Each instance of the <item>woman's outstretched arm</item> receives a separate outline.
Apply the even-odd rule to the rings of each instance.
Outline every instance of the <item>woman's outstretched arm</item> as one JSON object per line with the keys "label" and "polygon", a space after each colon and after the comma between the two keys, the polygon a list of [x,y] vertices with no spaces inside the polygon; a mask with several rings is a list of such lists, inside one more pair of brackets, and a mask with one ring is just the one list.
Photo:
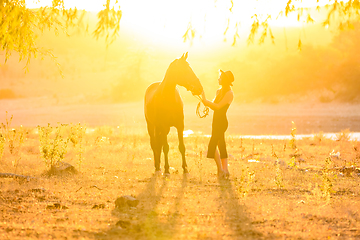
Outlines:
{"label": "woman's outstretched arm", "polygon": [[[209,107],[213,110],[217,110],[223,107],[224,105],[229,104],[233,101],[233,91],[231,90],[232,91],[228,91],[223,98],[219,103],[215,103],[206,99],[206,97],[204,91],[202,93],[202,101],[204,105]],[[218,92],[217,93],[218,95]]]}

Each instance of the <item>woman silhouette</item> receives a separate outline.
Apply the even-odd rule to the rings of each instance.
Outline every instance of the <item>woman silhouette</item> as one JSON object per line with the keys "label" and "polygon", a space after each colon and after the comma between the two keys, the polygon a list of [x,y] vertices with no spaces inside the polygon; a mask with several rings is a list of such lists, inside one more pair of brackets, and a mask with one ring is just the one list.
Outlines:
{"label": "woman silhouette", "polygon": [[228,109],[233,100],[234,96],[233,92],[231,88],[234,77],[231,71],[225,71],[220,70],[220,76],[218,80],[220,87],[216,92],[216,97],[212,102],[206,99],[204,91],[202,93],[202,101],[204,105],[209,107],[214,110],[212,126],[212,134],[209,143],[208,148],[207,157],[215,159],[217,167],[218,173],[218,177],[223,178],[229,178],[228,161],[228,157],[225,140],[225,132],[228,127],[228,121],[226,115]]}

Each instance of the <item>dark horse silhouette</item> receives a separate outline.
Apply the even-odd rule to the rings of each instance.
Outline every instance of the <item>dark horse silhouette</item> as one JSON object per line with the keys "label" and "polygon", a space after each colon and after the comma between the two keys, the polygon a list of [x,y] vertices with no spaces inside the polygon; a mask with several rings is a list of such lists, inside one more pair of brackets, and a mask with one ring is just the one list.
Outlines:
{"label": "dark horse silhouette", "polygon": [[184,123],[183,103],[176,85],[183,86],[194,95],[200,95],[203,90],[201,83],[191,68],[186,60],[188,55],[188,52],[180,58],[173,61],[168,68],[162,82],[156,82],[150,85],[146,90],[144,108],[148,132],[150,136],[150,142],[154,155],[155,171],[160,171],[160,163],[161,151],[163,150],[165,158],[165,174],[169,174],[169,167],[168,158],[169,146],[167,140],[167,136],[170,130],[170,127],[175,127],[178,133],[179,149],[182,156],[182,166],[184,173],[188,173],[185,155],[185,147],[183,139]]}

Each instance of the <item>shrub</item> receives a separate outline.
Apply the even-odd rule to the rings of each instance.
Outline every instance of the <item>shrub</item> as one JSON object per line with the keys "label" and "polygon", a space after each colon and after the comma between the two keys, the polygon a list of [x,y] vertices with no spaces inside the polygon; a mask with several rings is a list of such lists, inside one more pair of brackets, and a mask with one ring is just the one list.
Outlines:
{"label": "shrub", "polygon": [[[46,166],[52,168],[62,162],[67,151],[67,146],[70,138],[63,138],[63,127],[66,125],[58,125],[54,130],[49,123],[47,127],[42,127],[38,126],[40,145],[40,152]],[[54,137],[51,136],[54,135]]]}
{"label": "shrub", "polygon": [[339,141],[349,141],[350,139],[350,130],[348,129],[344,129],[346,130],[342,130],[340,133],[336,134],[336,140]]}

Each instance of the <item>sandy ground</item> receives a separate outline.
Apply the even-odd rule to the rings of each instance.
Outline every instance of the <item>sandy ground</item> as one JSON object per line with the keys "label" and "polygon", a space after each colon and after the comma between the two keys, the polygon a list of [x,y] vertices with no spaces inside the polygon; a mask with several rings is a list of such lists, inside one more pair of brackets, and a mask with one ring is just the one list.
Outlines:
{"label": "sandy ground", "polygon": [[[352,132],[360,132],[360,105],[356,104],[322,103],[310,103],[306,104],[302,103],[264,104],[253,103],[249,104],[240,104],[234,103],[228,111],[229,125],[228,133],[232,135],[263,135],[290,134],[292,126],[292,121],[296,124],[297,130],[297,134],[328,133],[336,133],[346,129]],[[137,127],[140,129],[146,129],[146,125],[143,110],[143,102],[112,104],[87,104],[85,100],[80,97],[76,97],[60,101],[54,98],[40,97],[42,98],[28,98],[12,100],[0,100],[0,122],[5,122],[6,118],[6,110],[8,113],[8,118],[13,115],[13,125],[16,126],[22,125],[31,127],[50,124],[55,125],[58,123],[80,123],[85,124],[89,127],[94,126],[126,126]],[[197,102],[185,103],[185,129],[190,129],[195,132],[200,132],[206,134],[210,134],[211,130],[211,115],[203,119],[198,118],[195,113]]]}
{"label": "sandy ground", "polygon": [[[121,134],[99,129],[95,133],[85,135],[83,159],[80,168],[77,149],[70,145],[65,160],[81,171],[77,174],[68,174],[46,177],[41,174],[47,169],[39,155],[37,134],[30,134],[22,147],[20,163],[15,171],[12,163],[19,155],[12,156],[6,149],[5,154],[1,161],[0,172],[11,172],[36,177],[28,182],[9,178],[0,178],[0,239],[25,239],[29,240],[46,239],[137,239],[141,240],[176,239],[210,240],[225,239],[360,239],[360,218],[359,207],[360,197],[359,172],[352,172],[347,176],[338,172],[328,172],[323,169],[326,158],[332,150],[341,152],[341,158],[334,157],[330,166],[343,166],[359,162],[359,153],[360,145],[349,141],[339,142],[326,139],[318,140],[308,139],[297,141],[297,167],[290,167],[291,158],[295,150],[290,147],[288,141],[276,140],[260,140],[228,138],[230,156],[229,160],[231,176],[229,180],[219,180],[216,175],[216,166],[212,160],[204,158],[208,137],[193,135],[185,139],[189,175],[183,175],[175,134],[169,136],[170,153],[169,160],[171,176],[166,177],[155,173],[147,134],[133,135]],[[140,202],[134,207],[127,206],[118,209],[115,202],[118,197],[130,195],[134,197]],[[276,158],[271,153],[275,151],[280,160],[280,164],[275,165]]]}
{"label": "sandy ground", "polygon": [[[348,128],[352,131],[359,131],[359,107],[354,105],[306,105],[284,104],[272,105],[250,104],[242,105],[234,104],[229,111],[230,126],[227,139],[229,154],[230,180],[218,180],[214,161],[204,158],[209,139],[202,134],[210,134],[211,116],[201,120],[195,115],[196,103],[186,103],[186,129],[192,129],[195,133],[185,139],[187,161],[190,175],[183,175],[176,134],[169,134],[169,159],[171,177],[154,174],[154,165],[142,109],[142,102],[121,104],[86,104],[80,99],[72,99],[59,103],[54,99],[41,98],[0,101],[0,122],[6,122],[6,111],[13,116],[12,126],[34,126],[61,123],[85,123],[91,131],[85,135],[82,160],[78,158],[80,149],[70,144],[64,160],[77,168],[80,173],[73,175],[57,175],[49,177],[42,175],[47,169],[39,151],[39,135],[33,127],[23,144],[12,155],[7,144],[0,164],[0,172],[21,174],[36,178],[27,182],[10,178],[0,178],[0,239],[145,239],[344,239],[360,239],[360,215],[359,211],[360,193],[358,169],[347,174],[337,171],[333,172],[324,167],[332,152],[341,153],[331,158],[330,168],[359,165],[359,142],[345,141],[335,141],[320,137],[297,140],[295,149],[288,140],[252,139],[233,137],[238,134],[290,134],[291,120],[296,122],[299,134],[310,132],[336,132]],[[128,194],[140,201],[136,207],[116,208],[115,202],[117,198]]]}

